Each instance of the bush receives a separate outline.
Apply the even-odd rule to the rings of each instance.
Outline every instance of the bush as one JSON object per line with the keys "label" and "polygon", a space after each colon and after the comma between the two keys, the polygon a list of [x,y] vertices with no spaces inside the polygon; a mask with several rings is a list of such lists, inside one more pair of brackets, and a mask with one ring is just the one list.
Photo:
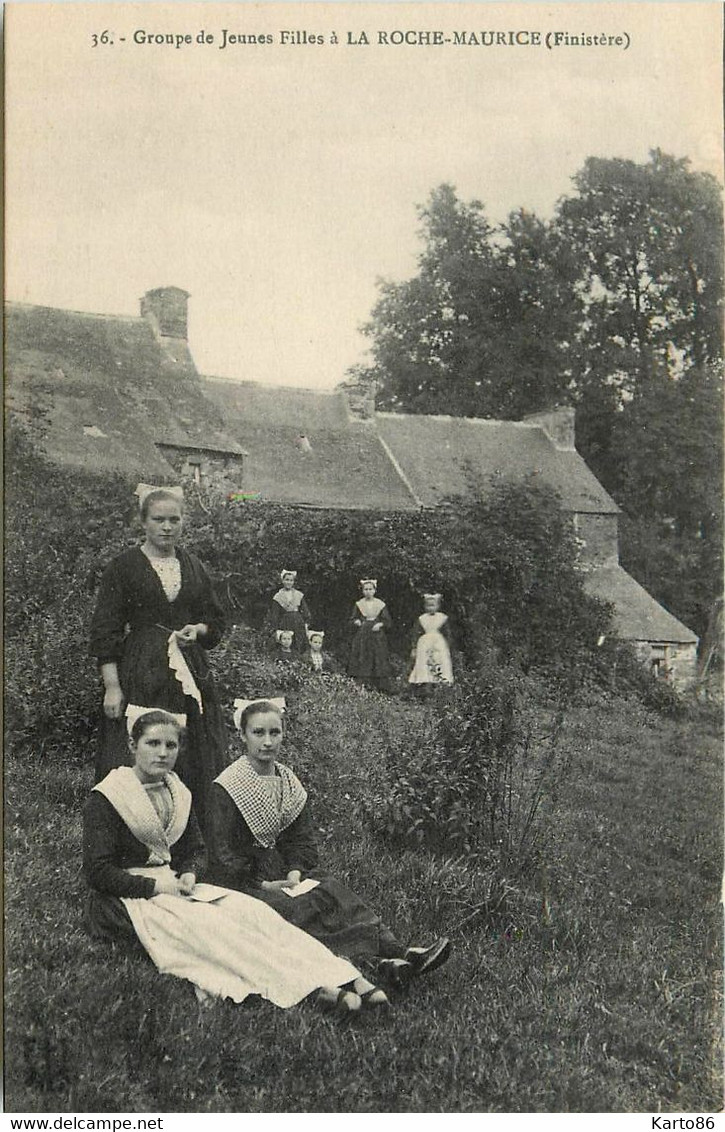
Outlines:
{"label": "bush", "polygon": [[562,767],[557,746],[564,715],[561,706],[547,713],[549,733],[541,735],[541,710],[527,705],[530,701],[521,676],[513,669],[482,667],[470,676],[464,676],[453,689],[445,691],[431,709],[431,729],[420,746],[409,745],[388,760],[387,781],[367,808],[367,819],[392,844],[425,846],[446,856],[461,854],[478,859],[479,864],[495,859],[501,869],[525,871],[537,862],[545,829],[540,811],[545,786]]}
{"label": "bush", "polygon": [[689,711],[688,695],[678,692],[662,679],[655,676],[642,664],[631,645],[614,641],[613,650],[613,664],[609,682],[614,690],[635,695],[645,707],[660,714],[674,718],[682,718]]}
{"label": "bush", "polygon": [[375,576],[395,623],[390,639],[394,651],[407,659],[411,630],[422,608],[421,593],[434,588],[443,594],[443,607],[450,616],[457,645],[466,659],[476,662],[492,648],[523,668],[555,669],[592,660],[599,635],[608,632],[608,609],[584,593],[575,562],[575,541],[554,494],[533,483],[518,485],[503,484],[471,500],[451,500],[447,508],[411,514],[304,512],[294,508],[253,504],[191,509],[188,540],[214,571],[232,613],[253,626],[261,626],[283,565],[297,569],[317,627],[326,630],[328,647],[345,648],[360,576]]}
{"label": "bush", "polygon": [[86,758],[100,710],[100,691],[95,665],[88,652],[89,621],[99,574],[109,559],[134,541],[128,522],[130,510],[128,485],[117,476],[93,476],[58,468],[35,452],[21,431],[8,430],[6,493],[5,617],[5,737],[41,758],[69,751]]}
{"label": "bush", "polygon": [[[584,594],[575,568],[572,535],[553,495],[530,483],[519,487],[502,485],[484,498],[429,512],[399,515],[316,513],[288,507],[232,504],[190,487],[187,502],[187,542],[206,563],[232,620],[260,627],[283,565],[297,567],[318,627],[325,629],[327,650],[346,656],[348,625],[359,577],[373,572],[394,618],[392,667],[401,675],[409,669],[410,631],[421,608],[420,593],[433,587],[441,591],[453,627],[457,676],[483,662],[516,666],[520,671],[545,672],[549,680],[567,686],[587,680],[610,683],[612,667],[605,665],[595,642],[607,629],[607,610]],[[6,717],[9,736],[37,749],[86,749],[100,711],[99,679],[87,650],[88,623],[101,572],[113,556],[135,542],[133,484],[120,477],[58,468],[33,449],[21,431],[9,429],[6,492]],[[269,656],[265,667],[246,673],[240,658],[234,679],[225,675],[221,649],[216,671],[237,695],[258,681],[274,683],[278,672]],[[643,684],[642,695],[659,695]]]}

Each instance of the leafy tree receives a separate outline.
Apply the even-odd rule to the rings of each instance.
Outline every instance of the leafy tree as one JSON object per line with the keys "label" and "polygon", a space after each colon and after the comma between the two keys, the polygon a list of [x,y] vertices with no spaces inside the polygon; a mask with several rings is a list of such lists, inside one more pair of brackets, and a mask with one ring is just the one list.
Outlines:
{"label": "leafy tree", "polygon": [[677,381],[663,373],[656,376],[617,414],[612,434],[613,461],[618,471],[617,497],[622,501],[630,518],[621,524],[621,552],[623,564],[671,610],[700,635],[704,635],[713,604],[721,592],[722,564],[722,378],[717,368],[693,369]]}
{"label": "leafy tree", "polygon": [[664,604],[700,634],[704,632],[712,604],[721,589],[722,354],[723,228],[720,187],[712,176],[692,171],[688,159],[677,159],[654,150],[648,163],[590,158],[574,180],[577,194],[561,202],[554,225],[578,258],[579,289],[584,308],[575,381],[578,449],[629,517],[621,523],[622,562]]}
{"label": "leafy tree", "polygon": [[[722,361],[723,220],[720,187],[711,175],[692,171],[688,159],[677,159],[654,149],[645,165],[622,159],[589,158],[574,180],[577,193],[561,201],[554,224],[560,238],[568,243],[577,262],[578,290],[583,306],[575,379],[579,449],[600,479],[626,509],[633,505],[631,472],[626,472],[622,462],[648,420],[653,430],[665,427],[654,422],[679,395],[667,392],[666,378],[677,381],[692,370]],[[673,443],[679,454],[674,463],[686,461],[690,436],[685,428],[657,453],[650,445],[648,473],[665,483],[668,470],[660,465],[673,463]],[[633,397],[637,402],[634,413],[626,410]]]}
{"label": "leafy tree", "polygon": [[584,299],[586,317],[582,336],[584,367],[580,382],[608,380],[628,394],[663,368],[672,374],[722,358],[721,302],[723,281],[722,210],[719,185],[711,175],[691,171],[688,159],[677,159],[654,149],[646,165],[619,159],[589,158],[574,179],[577,194],[560,202],[555,223],[561,238],[568,240],[578,260],[579,287]]}
{"label": "leafy tree", "polygon": [[402,411],[512,418],[567,402],[577,405],[577,447],[595,473],[634,522],[623,522],[623,559],[653,594],[700,632],[721,580],[720,513],[723,232],[721,193],[715,178],[692,170],[689,162],[654,150],[646,163],[590,157],[574,179],[574,193],[562,200],[550,225],[520,210],[493,230],[479,201],[461,202],[450,184],[437,188],[420,211],[423,246],[416,276],[404,283],[383,282],[366,332],[372,343],[373,366],[356,370],[356,380],[375,379],[380,407]]}
{"label": "leafy tree", "polygon": [[367,371],[357,366],[354,377],[375,379],[381,409],[512,418],[571,400],[579,405],[585,452],[601,475],[612,460],[612,432],[616,414],[638,389],[664,371],[674,378],[722,359],[723,230],[719,185],[711,175],[692,171],[689,162],[654,150],[645,164],[619,159],[589,158],[574,180],[575,193],[561,201],[551,225],[519,209],[499,228],[490,226],[481,201],[461,202],[451,184],[440,185],[420,209],[422,247],[415,277],[403,282],[379,281],[380,296],[364,329],[371,343],[373,364]]}

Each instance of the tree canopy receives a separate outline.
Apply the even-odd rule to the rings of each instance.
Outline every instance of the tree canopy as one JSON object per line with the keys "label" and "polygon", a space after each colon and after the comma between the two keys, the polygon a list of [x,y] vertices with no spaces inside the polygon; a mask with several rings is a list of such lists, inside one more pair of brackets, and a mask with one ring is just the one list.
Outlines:
{"label": "tree canopy", "polygon": [[[427,204],[419,209],[424,246],[415,278],[401,283],[380,281],[380,297],[363,332],[371,339],[374,363],[370,373],[378,385],[378,402],[381,408],[426,413],[445,411],[458,415],[514,418],[564,399],[571,376],[567,365],[566,344],[574,333],[574,318],[581,312],[569,268],[569,257],[556,232],[533,216],[520,210],[500,231],[489,225],[481,201],[461,202],[450,184],[434,189]],[[553,313],[556,327],[549,325]]]}
{"label": "tree canopy", "polygon": [[624,558],[633,560],[636,575],[654,577],[653,593],[670,591],[656,561],[671,559],[673,538],[680,541],[679,558],[697,559],[690,595],[668,603],[700,633],[707,618],[707,607],[720,588],[720,479],[722,422],[723,294],[723,224],[720,186],[711,175],[693,170],[688,160],[653,150],[647,163],[590,157],[573,179],[574,192],[561,200],[548,223],[519,208],[500,226],[491,225],[481,200],[462,201],[449,183],[437,187],[418,210],[422,245],[416,275],[403,282],[379,280],[379,297],[363,330],[370,341],[372,364],[355,369],[355,380],[375,382],[378,407],[391,411],[515,419],[566,403],[577,407],[577,447],[599,478],[635,523],[624,524]]}

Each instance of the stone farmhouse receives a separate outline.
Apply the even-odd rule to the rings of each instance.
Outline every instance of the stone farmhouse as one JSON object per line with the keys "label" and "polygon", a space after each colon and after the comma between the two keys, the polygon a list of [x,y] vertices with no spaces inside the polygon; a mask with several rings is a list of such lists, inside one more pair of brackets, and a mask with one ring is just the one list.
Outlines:
{"label": "stone farmhouse", "polygon": [[190,480],[265,501],[318,509],[408,511],[439,506],[450,496],[466,494],[472,479],[479,485],[534,476],[557,491],[578,537],[586,590],[613,605],[616,633],[632,644],[652,672],[683,688],[695,678],[697,636],[662,607],[618,564],[618,508],[575,450],[573,409],[556,409],[517,422],[376,412],[373,391],[344,383],[332,391],[270,386],[198,374],[187,341],[187,291],[163,286],[142,296],[139,317],[82,313],[17,303],[6,305],[6,396],[9,411],[25,419],[31,431],[42,421],[44,451],[51,461],[92,470],[114,470],[139,479]]}

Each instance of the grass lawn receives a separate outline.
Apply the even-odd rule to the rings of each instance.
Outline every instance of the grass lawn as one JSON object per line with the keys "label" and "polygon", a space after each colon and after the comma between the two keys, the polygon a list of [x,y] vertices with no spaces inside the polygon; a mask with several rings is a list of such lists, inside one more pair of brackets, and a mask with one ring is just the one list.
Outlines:
{"label": "grass lawn", "polygon": [[294,762],[310,784],[327,860],[414,943],[451,928],[456,950],[448,965],[395,999],[392,1012],[340,1025],[306,1004],[284,1012],[256,999],[238,1008],[224,1002],[200,1009],[188,984],[158,976],[145,957],[91,941],[82,927],[84,888],[80,875],[81,809],[93,776],[80,760],[39,759],[28,749],[6,754],[6,1109],[17,1112],[401,1112],[712,1111],[720,1108],[721,920],[718,902],[721,861],[721,742],[711,726],[691,719],[671,721],[647,713],[633,701],[606,700],[570,712],[563,736],[569,763],[544,805],[549,837],[542,867],[524,877],[508,875],[506,905],[496,918],[472,915],[488,883],[463,860],[444,860],[422,851],[390,851],[372,838],[357,803],[384,772],[381,760],[405,731],[421,724],[423,708],[380,699],[341,680],[317,717],[314,694],[301,693]]}

